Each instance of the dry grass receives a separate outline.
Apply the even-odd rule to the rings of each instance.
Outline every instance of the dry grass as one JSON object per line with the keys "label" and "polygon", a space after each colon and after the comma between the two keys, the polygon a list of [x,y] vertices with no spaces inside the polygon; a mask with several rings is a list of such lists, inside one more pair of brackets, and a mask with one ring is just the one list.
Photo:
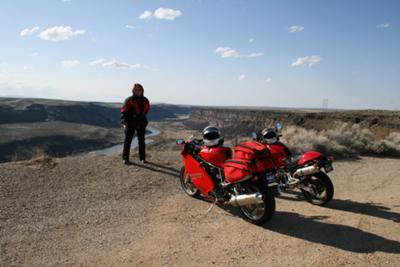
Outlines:
{"label": "dry grass", "polygon": [[340,157],[349,157],[359,155],[392,156],[396,157],[400,156],[400,133],[396,132],[390,133],[385,139],[377,140],[374,135],[370,130],[363,128],[356,124],[352,125],[345,123],[336,126],[334,129],[320,131],[312,130],[307,130],[303,128],[292,126],[288,126],[283,132],[283,140],[293,151],[298,153],[310,150],[316,150],[330,155],[334,155]]}

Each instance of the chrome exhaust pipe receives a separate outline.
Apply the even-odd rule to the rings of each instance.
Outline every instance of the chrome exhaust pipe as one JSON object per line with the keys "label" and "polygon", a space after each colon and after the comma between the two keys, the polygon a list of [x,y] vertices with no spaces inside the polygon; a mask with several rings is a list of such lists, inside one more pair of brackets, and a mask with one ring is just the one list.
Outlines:
{"label": "chrome exhaust pipe", "polygon": [[295,171],[295,174],[294,172],[293,177],[300,177],[310,175],[315,173],[320,172],[320,170],[316,165],[312,165],[307,167],[301,168]]}
{"label": "chrome exhaust pipe", "polygon": [[257,192],[258,193],[250,194],[246,194],[234,196],[230,197],[232,198],[226,203],[234,206],[244,206],[258,204],[262,204],[264,201],[261,193]]}

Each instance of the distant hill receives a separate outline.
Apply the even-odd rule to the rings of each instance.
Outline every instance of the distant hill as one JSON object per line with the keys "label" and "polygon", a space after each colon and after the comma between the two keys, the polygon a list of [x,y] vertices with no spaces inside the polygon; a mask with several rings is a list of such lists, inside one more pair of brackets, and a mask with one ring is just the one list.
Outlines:
{"label": "distant hill", "polygon": [[[11,123],[28,123],[39,122],[58,121],[85,124],[108,128],[117,128],[121,127],[120,120],[120,109],[122,104],[114,103],[84,102],[57,100],[13,98],[0,98],[0,124]],[[181,115],[189,114],[192,108],[185,106],[170,105],[164,104],[153,104],[148,116],[149,120],[161,120],[175,118]]]}

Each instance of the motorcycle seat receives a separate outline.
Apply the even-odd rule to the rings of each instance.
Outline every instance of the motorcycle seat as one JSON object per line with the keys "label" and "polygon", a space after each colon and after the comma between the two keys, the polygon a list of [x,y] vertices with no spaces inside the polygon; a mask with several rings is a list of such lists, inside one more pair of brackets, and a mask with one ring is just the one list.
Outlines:
{"label": "motorcycle seat", "polygon": [[294,170],[298,168],[299,167],[298,162],[302,155],[294,155],[296,156],[289,157],[285,159],[285,167],[289,170]]}

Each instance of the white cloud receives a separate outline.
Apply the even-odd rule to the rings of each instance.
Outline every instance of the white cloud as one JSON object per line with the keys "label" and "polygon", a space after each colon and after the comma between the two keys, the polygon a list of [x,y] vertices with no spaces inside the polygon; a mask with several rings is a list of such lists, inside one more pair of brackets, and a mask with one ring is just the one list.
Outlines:
{"label": "white cloud", "polygon": [[136,29],[136,26],[132,25],[128,25],[130,24],[126,25],[125,24],[125,28],[130,29]]}
{"label": "white cloud", "polygon": [[106,59],[96,59],[98,60],[94,60],[87,63],[91,66],[93,66],[98,65],[103,63],[105,60]]}
{"label": "white cloud", "polygon": [[104,68],[126,69],[130,69],[145,68],[150,69],[150,67],[144,66],[143,66],[140,64],[131,64],[119,61],[115,59],[109,60],[108,60],[101,58],[102,59],[97,59],[89,62],[87,63],[91,66],[96,66],[98,65]]}
{"label": "white cloud", "polygon": [[32,70],[32,67],[30,66],[25,66],[24,65],[23,70],[27,71],[28,70]]}
{"label": "white cloud", "polygon": [[39,37],[44,40],[55,42],[61,41],[68,40],[77,36],[83,35],[85,34],[85,30],[79,29],[74,31],[73,32],[71,27],[69,26],[55,26],[42,31],[39,35]]}
{"label": "white cloud", "polygon": [[302,32],[304,29],[304,27],[302,26],[295,25],[290,27],[289,28],[289,32],[292,33]]}
{"label": "white cloud", "polygon": [[33,52],[28,55],[31,57],[35,57],[39,55],[39,53],[35,52]]}
{"label": "white cloud", "polygon": [[30,29],[28,28],[24,29],[20,32],[20,36],[23,37],[28,36],[33,34],[39,30],[39,27],[36,26]]}
{"label": "white cloud", "polygon": [[237,51],[236,50],[229,47],[218,47],[215,51],[218,55],[219,53],[222,58],[231,58],[235,57],[236,58],[241,57],[254,58],[264,56],[264,53],[261,52],[251,53],[247,55],[242,55]]}
{"label": "white cloud", "polygon": [[269,77],[265,79],[264,82],[269,83],[273,80]]}
{"label": "white cloud", "polygon": [[65,60],[61,62],[62,66],[65,68],[71,68],[75,67],[80,64],[80,61],[78,60]]}
{"label": "white cloud", "polygon": [[247,41],[250,43],[254,42],[256,40],[253,38],[251,38]]}
{"label": "white cloud", "polygon": [[157,8],[154,12],[152,12],[148,10],[144,11],[143,13],[139,15],[139,19],[149,19],[153,18],[167,20],[174,20],[178,17],[182,15],[182,13],[180,10],[176,10],[169,8],[165,8],[159,7],[161,8]]}
{"label": "white cloud", "polygon": [[243,74],[239,75],[238,80],[241,81],[245,80],[249,77],[246,76],[248,75]]}
{"label": "white cloud", "polygon": [[235,57],[239,57],[240,53],[235,50],[228,47],[219,47],[214,51],[217,53],[219,53],[222,58],[228,58]]}
{"label": "white cloud", "polygon": [[178,17],[181,16],[182,12],[180,10],[176,10],[168,8],[164,8],[160,7],[154,11],[154,17],[158,19],[173,20]]}
{"label": "white cloud", "polygon": [[383,23],[378,25],[377,24],[377,28],[385,28],[386,29],[390,27],[390,23]]}
{"label": "white cloud", "polygon": [[291,66],[308,66],[310,67],[319,63],[322,59],[320,56],[316,55],[314,55],[310,56],[300,57],[291,64]]}
{"label": "white cloud", "polygon": [[148,19],[152,18],[152,12],[147,10],[143,12],[139,17],[139,19]]}
{"label": "white cloud", "polygon": [[260,52],[256,52],[258,53],[252,53],[248,55],[246,56],[250,58],[260,57],[264,55],[264,53]]}
{"label": "white cloud", "polygon": [[139,64],[131,64],[125,63],[114,59],[112,60],[103,62],[101,65],[105,68],[111,68],[124,69],[128,69],[139,68],[142,66]]}

